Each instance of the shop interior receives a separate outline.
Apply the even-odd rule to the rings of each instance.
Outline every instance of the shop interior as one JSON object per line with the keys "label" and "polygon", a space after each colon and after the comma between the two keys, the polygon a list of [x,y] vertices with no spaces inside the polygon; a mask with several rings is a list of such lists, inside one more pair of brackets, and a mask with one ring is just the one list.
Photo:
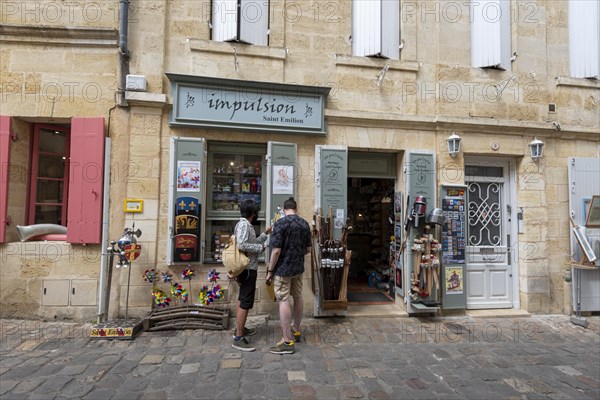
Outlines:
{"label": "shop interior", "polygon": [[388,304],[394,301],[394,270],[390,265],[390,243],[394,228],[394,180],[377,178],[348,178],[348,215],[352,229],[348,235],[348,250],[352,251],[348,280],[348,303],[373,304]]}

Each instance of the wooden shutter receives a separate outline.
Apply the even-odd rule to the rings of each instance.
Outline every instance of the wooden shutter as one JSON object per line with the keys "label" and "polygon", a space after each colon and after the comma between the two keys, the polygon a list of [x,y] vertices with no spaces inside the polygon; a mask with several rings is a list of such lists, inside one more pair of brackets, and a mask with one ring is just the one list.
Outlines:
{"label": "wooden shutter", "polygon": [[255,45],[268,46],[269,13],[269,0],[241,0],[240,5],[240,40],[246,43]]}
{"label": "wooden shutter", "polygon": [[69,172],[70,180],[69,187],[67,221],[67,242],[74,243],[96,244],[101,242],[102,210],[104,163],[104,117],[96,118],[73,118],[71,122],[71,138]]}
{"label": "wooden shutter", "polygon": [[400,56],[400,51],[399,47],[400,43],[400,7],[399,0],[383,0],[381,8],[381,55],[387,58],[399,60]]}
{"label": "wooden shutter", "polygon": [[506,70],[511,70],[510,4],[508,0],[476,0],[471,2],[471,60],[471,66],[477,68],[494,67]]}
{"label": "wooden shutter", "polygon": [[238,39],[237,21],[238,19],[238,0],[213,0],[212,5],[212,40],[224,42],[225,41],[234,41]]}
{"label": "wooden shutter", "polygon": [[598,1],[582,0],[570,0],[569,3],[569,62],[570,76],[580,78],[598,78],[600,70],[599,62],[600,30],[600,4]]}
{"label": "wooden shutter", "polygon": [[380,56],[392,59],[399,59],[400,27],[400,7],[399,0],[354,0],[352,3],[352,22],[353,26],[352,35],[352,53],[356,56]]}
{"label": "wooden shutter", "polygon": [[7,214],[8,202],[8,188],[10,152],[10,142],[11,126],[12,120],[10,116],[0,116],[0,243],[3,243],[6,239]]}
{"label": "wooden shutter", "polygon": [[371,56],[378,55],[381,50],[381,0],[352,0],[352,54],[356,56]]}

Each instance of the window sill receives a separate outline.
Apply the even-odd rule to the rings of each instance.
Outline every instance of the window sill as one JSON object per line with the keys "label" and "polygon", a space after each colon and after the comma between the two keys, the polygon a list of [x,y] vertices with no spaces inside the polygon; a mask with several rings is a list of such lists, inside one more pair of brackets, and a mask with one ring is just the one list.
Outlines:
{"label": "window sill", "polygon": [[389,64],[389,70],[405,71],[412,72],[419,72],[419,63],[416,61],[410,61],[396,60],[368,57],[362,57],[339,54],[335,54],[335,61],[336,65],[339,65],[355,67],[371,68],[379,70],[385,67],[386,64]]}
{"label": "window sill", "polygon": [[190,50],[211,53],[217,53],[234,55],[243,56],[282,60],[287,59],[287,49],[279,47],[250,45],[236,42],[221,42],[209,40],[197,39],[188,39]]}
{"label": "window sill", "polygon": [[585,88],[600,89],[600,80],[595,79],[581,78],[575,78],[564,76],[557,76],[556,79],[556,86],[568,86]]}
{"label": "window sill", "polygon": [[67,241],[67,235],[65,234],[47,234],[45,235],[41,235],[32,237],[27,240],[28,242],[35,241]]}

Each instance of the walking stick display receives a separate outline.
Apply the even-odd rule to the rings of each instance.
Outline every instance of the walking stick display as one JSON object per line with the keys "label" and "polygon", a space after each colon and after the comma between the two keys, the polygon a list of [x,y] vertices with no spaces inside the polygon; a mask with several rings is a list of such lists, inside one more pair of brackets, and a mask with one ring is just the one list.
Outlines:
{"label": "walking stick display", "polygon": [[315,266],[319,291],[324,301],[345,301],[346,297],[346,283],[350,261],[348,254],[352,254],[347,249],[347,241],[348,231],[352,228],[345,224],[342,229],[342,235],[340,239],[333,239],[334,218],[332,208],[329,208],[328,214],[325,218],[321,213],[320,209],[314,218],[315,224],[313,231],[313,240],[312,261]]}

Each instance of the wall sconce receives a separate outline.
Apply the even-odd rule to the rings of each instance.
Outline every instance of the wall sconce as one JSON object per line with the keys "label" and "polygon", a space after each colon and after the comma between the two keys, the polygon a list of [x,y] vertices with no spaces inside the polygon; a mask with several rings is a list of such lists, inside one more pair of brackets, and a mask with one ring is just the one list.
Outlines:
{"label": "wall sconce", "polygon": [[453,131],[451,136],[447,138],[448,148],[448,152],[451,157],[456,157],[460,151],[460,146],[461,138]]}
{"label": "wall sconce", "polygon": [[536,161],[538,160],[542,157],[543,153],[543,149],[544,143],[536,137],[534,137],[534,138],[529,144],[531,160]]}

